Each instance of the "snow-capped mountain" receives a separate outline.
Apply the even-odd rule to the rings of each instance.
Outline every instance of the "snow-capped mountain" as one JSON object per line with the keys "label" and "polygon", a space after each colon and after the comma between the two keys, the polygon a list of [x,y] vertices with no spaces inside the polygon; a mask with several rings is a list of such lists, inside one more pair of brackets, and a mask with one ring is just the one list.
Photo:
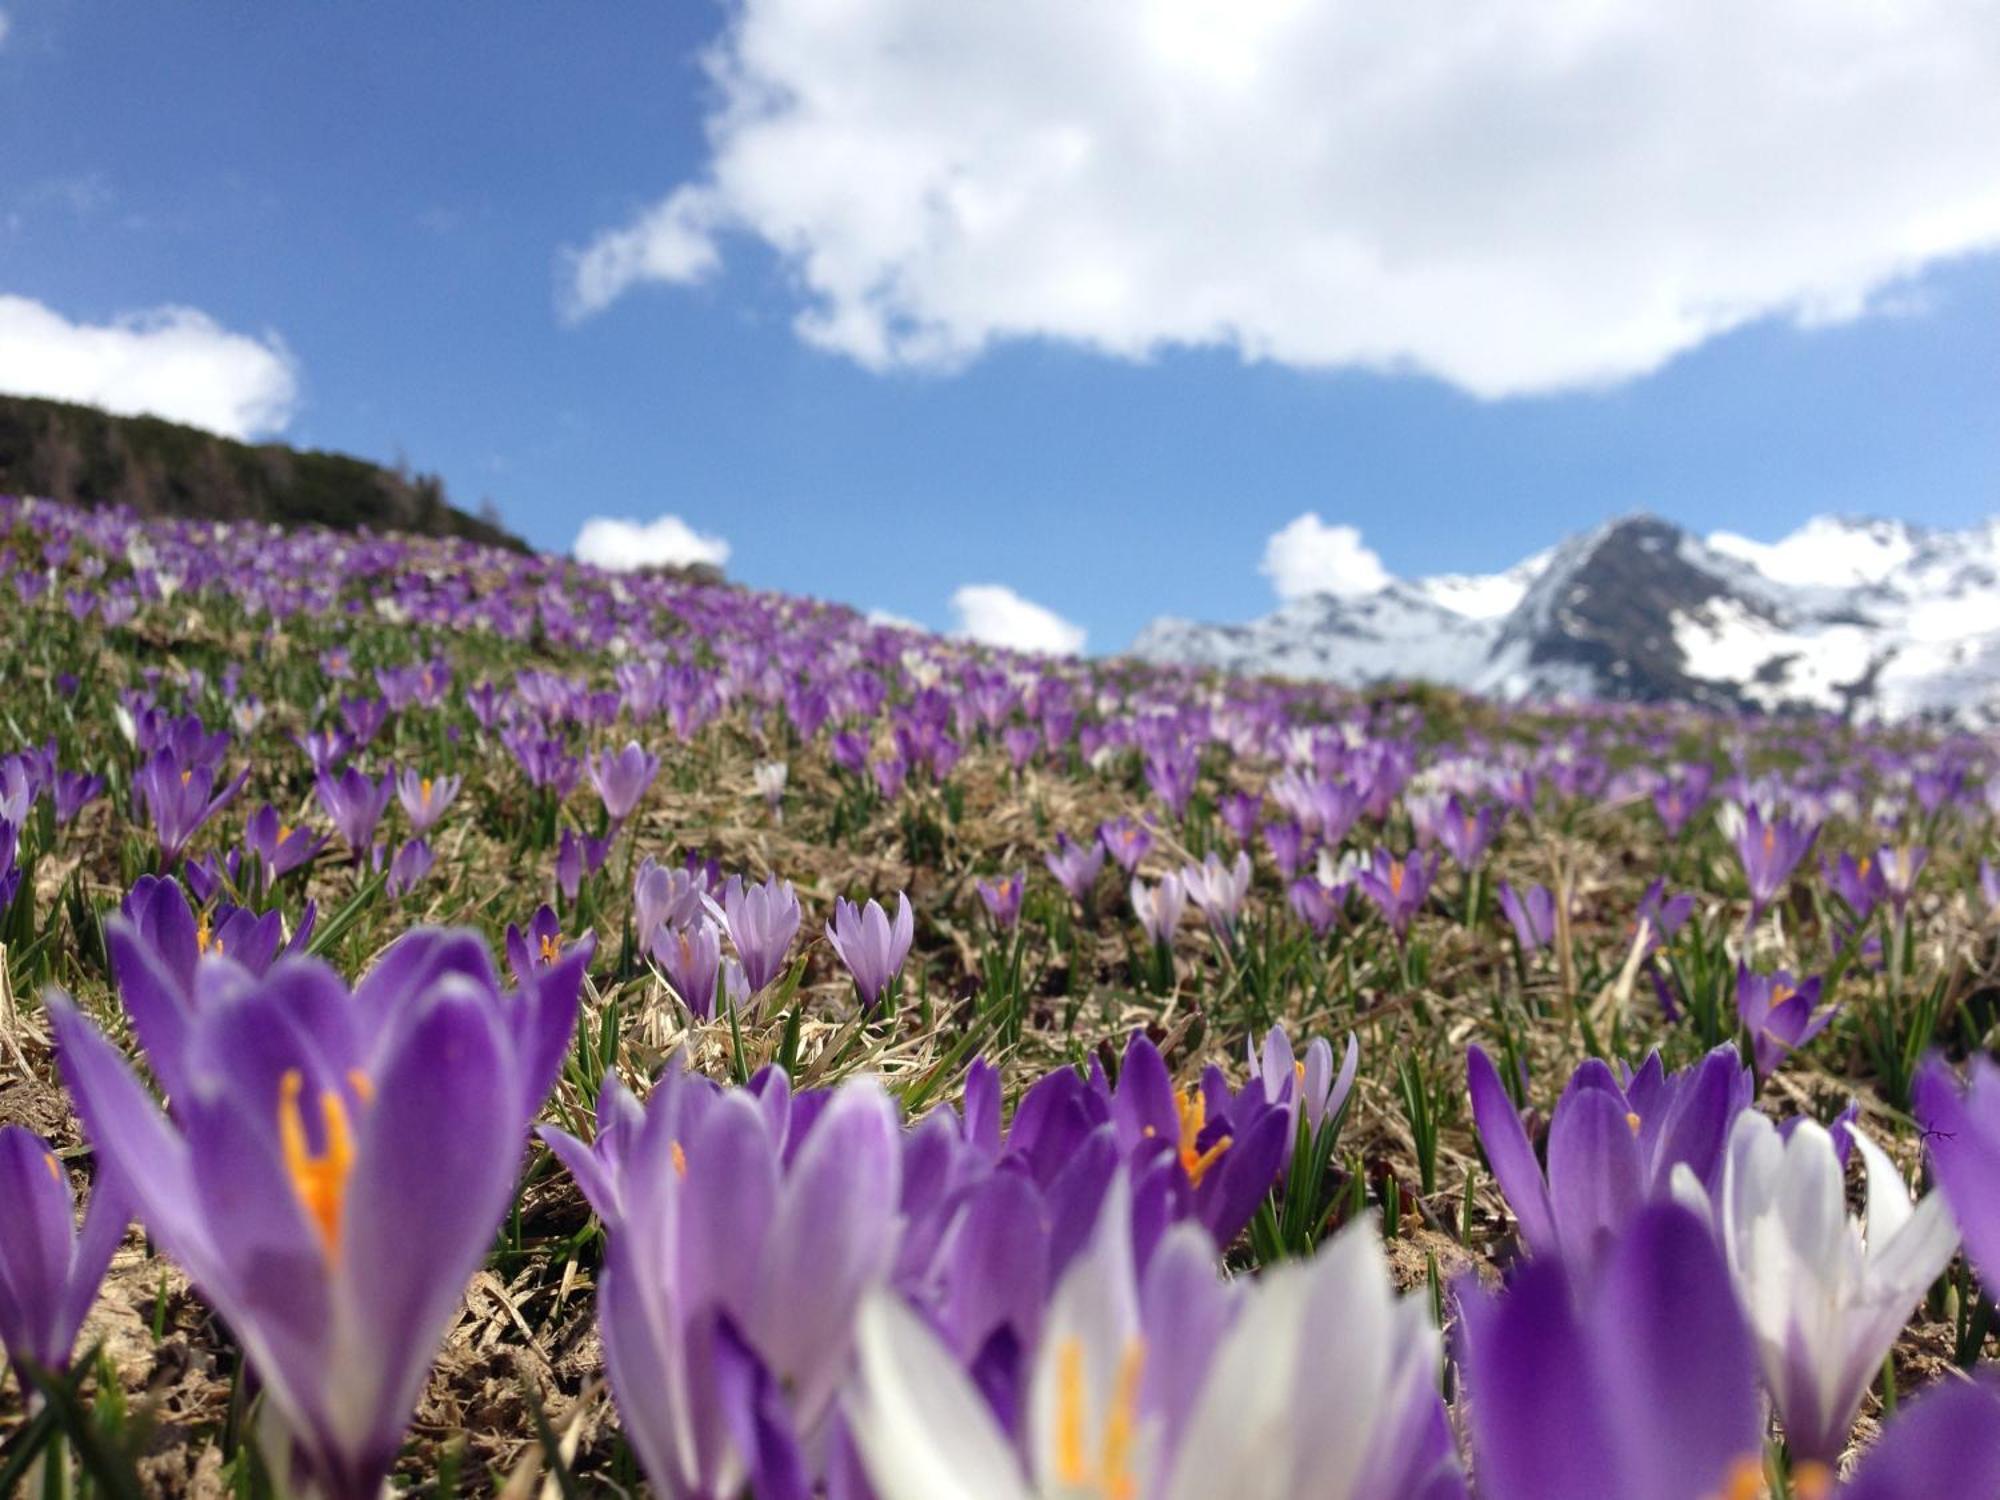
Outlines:
{"label": "snow-capped mountain", "polygon": [[1395,580],[1372,594],[1299,598],[1249,625],[1216,625],[1166,618],[1147,626],[1132,650],[1145,659],[1348,683],[1425,679],[1507,698],[1580,697],[1700,703],[1716,707],[1836,713],[1861,718],[1938,717],[1975,725],[2000,724],[2000,518],[1962,531],[1933,531],[1896,521],[1819,518],[1770,545],[1725,532],[1702,539],[1654,516],[1617,519],[1494,575]]}

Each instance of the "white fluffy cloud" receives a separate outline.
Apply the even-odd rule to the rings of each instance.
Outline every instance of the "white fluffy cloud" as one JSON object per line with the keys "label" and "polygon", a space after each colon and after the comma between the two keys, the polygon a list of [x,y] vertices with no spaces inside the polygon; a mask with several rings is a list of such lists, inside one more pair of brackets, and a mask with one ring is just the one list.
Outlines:
{"label": "white fluffy cloud", "polygon": [[120,414],[151,414],[240,439],[275,432],[287,426],[298,404],[298,381],[291,356],[274,334],[259,338],[226,330],[201,311],[176,306],[123,315],[105,324],[74,323],[35,300],[0,294],[0,391],[91,404]]}
{"label": "white fluffy cloud", "polygon": [[1990,5],[1952,0],[1776,0],[1746,8],[1735,0],[1428,0],[1372,5],[1313,0],[1020,0],[1000,5],[908,0],[741,0],[709,63],[718,91],[707,172],[569,258],[568,308],[589,313],[641,281],[698,282],[719,266],[718,234],[746,234],[778,251],[802,291],[801,335],[871,366],[952,365],[1006,339],[1051,338],[1134,359],[1171,346],[1217,346],[1289,365],[1423,370],[1488,398],[1605,383],[1645,372],[1722,331],[1771,314],[1808,322],[1854,317],[1932,260],[2000,243],[2000,33]]}
{"label": "white fluffy cloud", "polygon": [[609,517],[590,517],[582,524],[572,548],[574,556],[580,561],[613,571],[626,571],[646,566],[725,565],[732,551],[729,542],[721,536],[699,533],[679,516],[666,513],[649,522]]}
{"label": "white fluffy cloud", "polygon": [[1358,529],[1350,525],[1325,523],[1316,512],[1304,513],[1268,537],[1260,567],[1280,598],[1288,600],[1315,594],[1360,595],[1377,591],[1392,580],[1377,554],[1365,544]]}
{"label": "white fluffy cloud", "polygon": [[1026,599],[1004,584],[968,584],[956,590],[950,601],[957,623],[957,633],[977,642],[1017,651],[1057,655],[1075,655],[1083,650],[1087,631],[1041,605]]}

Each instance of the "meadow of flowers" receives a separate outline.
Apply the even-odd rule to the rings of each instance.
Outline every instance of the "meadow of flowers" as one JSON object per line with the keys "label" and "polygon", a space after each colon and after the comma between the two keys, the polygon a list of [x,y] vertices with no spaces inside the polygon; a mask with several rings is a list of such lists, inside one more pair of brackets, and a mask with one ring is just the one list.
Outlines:
{"label": "meadow of flowers", "polygon": [[1425,691],[1368,694],[989,653],[802,600],[441,542],[167,522],[0,499],[0,1346],[0,1495],[656,1495],[699,1500],[1153,1500],[1541,1500],[2000,1497],[2000,1388],[1989,1378],[2000,1262],[2000,1076],[1986,1055],[2000,1009],[2000,758],[1983,739],[1643,708],[1512,710]]}

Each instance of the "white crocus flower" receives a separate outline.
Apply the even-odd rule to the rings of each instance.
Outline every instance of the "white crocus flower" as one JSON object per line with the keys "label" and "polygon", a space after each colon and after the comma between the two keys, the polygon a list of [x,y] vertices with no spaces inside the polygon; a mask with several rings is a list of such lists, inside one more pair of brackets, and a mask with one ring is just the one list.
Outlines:
{"label": "white crocus flower", "polygon": [[1848,1217],[1841,1164],[1829,1133],[1813,1121],[1801,1121],[1784,1140],[1770,1119],[1747,1110],[1733,1125],[1718,1201],[1721,1236],[1737,1289],[1755,1334],[1766,1379],[1795,1455],[1831,1464],[1838,1460],[1865,1392],[1916,1304],[1949,1262],[1958,1245],[1958,1230],[1940,1193],[1914,1203],[1892,1160],[1861,1131],[1846,1126],[1867,1167],[1866,1219]]}
{"label": "white crocus flower", "polygon": [[[1422,1300],[1397,1298],[1371,1223],[1351,1225],[1310,1263],[1278,1265],[1238,1290],[1230,1326],[1214,1337],[1176,1338],[1212,1319],[1167,1315],[1153,1328],[1143,1315],[1175,1299],[1141,1296],[1132,1282],[1128,1194],[1120,1184],[1111,1193],[1092,1248],[1066,1276],[1050,1310],[1030,1378],[1021,1451],[1016,1450],[967,1374],[921,1317],[888,1292],[864,1307],[858,1332],[859,1368],[848,1420],[880,1500],[1293,1500],[1363,1500],[1423,1492],[1421,1481],[1452,1462],[1436,1386],[1441,1350]],[[1181,1251],[1176,1238],[1200,1233],[1185,1226],[1170,1232],[1152,1262]],[[1207,1286],[1217,1317],[1228,1317],[1223,1289]],[[1198,1263],[1211,1252],[1196,1240],[1191,1253]]]}

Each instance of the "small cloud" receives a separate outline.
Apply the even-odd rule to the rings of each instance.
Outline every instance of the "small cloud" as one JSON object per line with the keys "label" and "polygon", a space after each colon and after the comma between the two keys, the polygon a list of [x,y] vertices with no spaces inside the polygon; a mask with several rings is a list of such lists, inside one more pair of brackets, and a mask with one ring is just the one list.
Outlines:
{"label": "small cloud", "polygon": [[571,551],[578,560],[612,571],[627,571],[646,566],[686,566],[704,564],[721,568],[732,554],[729,542],[720,536],[698,533],[679,516],[667,514],[645,523],[630,518],[592,517],[583,522]]}
{"label": "small cloud", "polygon": [[706,278],[721,264],[714,241],[715,211],[713,195],[694,188],[682,188],[625,227],[601,234],[582,250],[566,250],[561,257],[562,283],[557,292],[563,319],[574,324],[603,309],[636,284],[645,281],[691,284]]}
{"label": "small cloud", "polygon": [[1358,528],[1343,524],[1327,525],[1316,512],[1307,512],[1268,537],[1260,570],[1272,582],[1276,594],[1286,600],[1317,594],[1353,596],[1377,592],[1392,580],[1377,554],[1364,543]]}
{"label": "small cloud", "polygon": [[925,628],[916,621],[883,609],[871,609],[865,614],[866,621],[871,625],[901,630],[922,632]]}
{"label": "small cloud", "polygon": [[957,620],[957,633],[977,642],[1016,651],[1055,655],[1075,655],[1084,648],[1086,631],[1043,606],[1026,599],[1002,584],[968,584],[955,591],[950,602]]}
{"label": "small cloud", "polygon": [[0,9],[0,48],[4,48],[11,28],[11,21],[7,12]]}
{"label": "small cloud", "polygon": [[280,431],[290,422],[298,404],[298,381],[292,356],[275,334],[258,338],[227,330],[199,310],[172,306],[121,315],[103,324],[75,323],[34,300],[0,294],[0,391],[87,404],[125,415],[150,414],[240,439]]}

